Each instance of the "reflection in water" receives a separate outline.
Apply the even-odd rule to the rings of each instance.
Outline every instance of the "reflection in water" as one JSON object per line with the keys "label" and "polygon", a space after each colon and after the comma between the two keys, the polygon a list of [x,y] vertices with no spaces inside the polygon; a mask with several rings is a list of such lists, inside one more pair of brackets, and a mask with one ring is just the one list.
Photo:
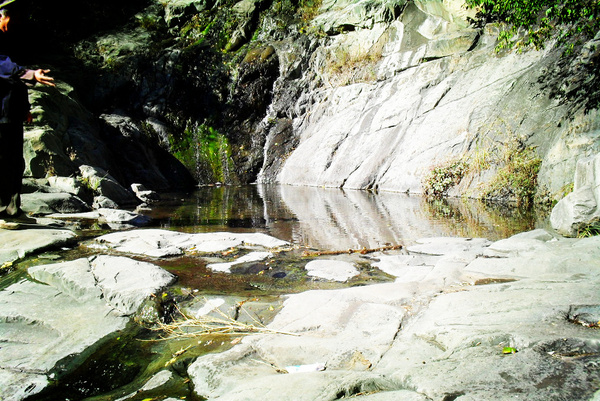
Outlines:
{"label": "reflection in water", "polygon": [[487,205],[475,200],[452,199],[429,202],[420,197],[394,193],[378,193],[307,187],[283,186],[245,186],[241,187],[203,187],[190,196],[175,198],[152,210],[149,214],[160,222],[160,227],[192,232],[221,231],[259,231],[301,245],[322,249],[375,248],[390,244],[408,244],[419,238],[441,236],[482,237],[495,240],[545,225],[545,219],[538,219],[533,212]]}

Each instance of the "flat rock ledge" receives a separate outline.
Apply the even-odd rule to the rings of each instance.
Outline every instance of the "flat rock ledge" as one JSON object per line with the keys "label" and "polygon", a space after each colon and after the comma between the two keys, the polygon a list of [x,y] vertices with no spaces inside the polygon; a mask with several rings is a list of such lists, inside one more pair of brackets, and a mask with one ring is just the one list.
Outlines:
{"label": "flat rock ledge", "polygon": [[0,291],[0,387],[3,400],[20,400],[37,393],[48,385],[48,371],[66,357],[87,351],[106,336],[124,328],[132,315],[149,296],[175,281],[175,276],[154,265],[123,257],[107,256],[98,256],[61,263],[37,266],[29,269],[30,276],[38,282],[23,280]]}
{"label": "flat rock ledge", "polygon": [[63,227],[66,221],[94,221],[107,224],[114,229],[120,229],[136,227],[148,224],[150,220],[147,216],[119,209],[99,209],[94,211],[78,213],[56,213],[34,218],[35,223],[15,223],[15,229],[6,229],[0,228],[0,266],[12,263],[32,254],[40,253],[46,250],[68,245],[77,240],[77,235],[73,230]]}
{"label": "flat rock ledge", "polygon": [[333,400],[350,397],[369,401],[414,400],[547,400],[600,399],[600,331],[597,327],[600,315],[600,238],[564,239],[544,230],[536,230],[493,243],[479,239],[436,238],[419,241],[404,254],[380,254],[374,256],[379,268],[397,277],[395,282],[334,290],[309,291],[287,297],[282,309],[268,327],[283,333],[249,336],[229,351],[201,356],[188,368],[196,393],[209,399],[230,400]]}
{"label": "flat rock ledge", "polygon": [[103,250],[111,250],[123,253],[141,255],[159,258],[171,256],[179,256],[189,252],[194,253],[214,253],[226,251],[232,248],[257,247],[270,249],[288,246],[289,243],[261,233],[232,233],[224,232],[191,234],[173,231],[157,229],[143,229],[139,230],[116,232],[98,237],[87,246]]}
{"label": "flat rock ledge", "polygon": [[69,230],[47,228],[46,226],[34,229],[12,230],[6,230],[0,229],[0,242],[1,246],[0,253],[0,265],[13,262],[23,258],[28,255],[42,251],[51,248],[66,245],[72,240],[76,238],[76,234]]}

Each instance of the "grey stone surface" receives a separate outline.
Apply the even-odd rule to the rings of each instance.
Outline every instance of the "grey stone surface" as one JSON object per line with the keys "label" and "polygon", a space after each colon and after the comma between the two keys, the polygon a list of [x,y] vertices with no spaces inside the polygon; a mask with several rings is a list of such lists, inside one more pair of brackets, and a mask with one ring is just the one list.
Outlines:
{"label": "grey stone surface", "polygon": [[77,236],[74,232],[67,230],[53,229],[41,227],[37,228],[16,230],[4,230],[0,229],[0,242],[2,245],[0,251],[0,265],[21,259],[27,255],[51,248],[67,244]]}
{"label": "grey stone surface", "polygon": [[335,281],[343,282],[359,274],[359,272],[353,264],[348,262],[336,260],[321,259],[319,260],[313,260],[306,264],[305,268],[309,276]]}
{"label": "grey stone surface", "polygon": [[273,256],[272,252],[252,252],[248,254],[236,259],[232,262],[212,263],[207,265],[207,267],[214,271],[230,273],[232,267],[238,265],[246,263],[255,262],[264,260]]}
{"label": "grey stone surface", "polygon": [[86,189],[80,179],[73,177],[69,177],[51,176],[47,178],[49,186],[61,192],[65,192],[70,193],[81,198],[85,193]]}
{"label": "grey stone surface", "polygon": [[192,234],[156,229],[144,229],[132,231],[117,232],[98,237],[90,246],[110,249],[125,253],[140,254],[155,257],[182,255],[186,252],[201,253],[211,253],[220,252],[233,247],[251,246],[255,245],[265,248],[275,248],[287,246],[288,243],[261,233],[228,233],[224,232],[214,233],[200,233]]}
{"label": "grey stone surface", "polygon": [[[431,169],[461,159],[469,163],[487,158],[485,163],[470,170],[459,184],[448,191],[454,196],[481,197],[502,163],[498,156],[507,151],[507,144],[518,142],[533,147],[543,162],[538,177],[540,198],[559,200],[572,179],[578,157],[599,152],[597,111],[572,113],[571,105],[552,99],[540,82],[553,81],[548,74],[556,65],[560,52],[549,45],[545,51],[509,52],[498,54],[495,50],[498,27],[491,25],[476,31],[466,21],[475,11],[464,8],[462,1],[429,0],[412,2],[358,1],[325,1],[313,23],[328,32],[338,33],[311,47],[312,54],[300,80],[295,74],[293,80],[283,74],[276,83],[272,119],[284,115],[290,119],[285,137],[279,125],[271,130],[267,138],[265,155],[279,155],[280,161],[267,156],[258,182],[354,189],[422,193],[427,175]],[[281,45],[277,48],[284,71],[296,69],[298,47]],[[295,87],[300,82],[299,95],[290,97],[285,88]],[[324,85],[314,85],[314,76],[324,81]],[[337,69],[335,61],[347,60]],[[592,40],[585,48],[593,49]]]}
{"label": "grey stone surface", "polygon": [[68,356],[75,357],[108,335],[125,327],[130,317],[147,297],[173,281],[174,276],[154,265],[125,258],[99,256],[91,260],[81,259],[57,264],[41,265],[29,269],[30,275],[39,282],[23,280],[0,291],[0,353],[0,384],[3,400],[18,400],[42,390],[48,383],[47,373],[59,361]]}
{"label": "grey stone surface", "polygon": [[[283,400],[325,400],[354,396],[359,399],[372,400],[514,399],[515,393],[529,400],[568,399],[589,399],[597,392],[599,332],[568,316],[596,316],[600,299],[597,288],[600,283],[600,238],[564,239],[544,230],[535,230],[493,243],[476,241],[465,250],[468,239],[438,239],[417,241],[428,246],[428,254],[376,255],[376,265],[397,276],[397,282],[336,290],[306,292],[288,296],[281,311],[268,327],[281,333],[248,337],[229,351],[200,357],[188,370],[199,395],[226,400],[276,399]],[[303,373],[285,373],[285,366],[324,364],[326,370]]]}
{"label": "grey stone surface", "polygon": [[160,200],[160,195],[156,192],[148,189],[142,184],[135,183],[131,185],[131,189],[142,202],[148,203],[152,203]]}
{"label": "grey stone surface", "polygon": [[140,202],[132,191],[129,190],[124,187],[113,177],[106,171],[98,167],[83,165],[79,167],[79,169],[83,180],[87,181],[89,186],[94,192],[97,195],[101,195],[115,202],[121,206],[135,205]]}
{"label": "grey stone surface", "polygon": [[45,216],[52,219],[67,220],[72,220],[87,221],[94,220],[103,223],[114,223],[132,226],[143,226],[147,224],[152,220],[149,217],[136,213],[125,210],[105,208],[100,208],[93,211],[81,213],[56,213]]}
{"label": "grey stone surface", "polygon": [[107,304],[124,315],[131,315],[136,311],[144,300],[162,288],[174,282],[176,277],[162,268],[149,263],[137,261],[129,258],[121,257],[98,256],[90,259],[91,269],[98,287],[102,290],[103,298]]}
{"label": "grey stone surface", "polygon": [[574,187],[572,192],[558,202],[556,206],[553,208],[550,220],[553,228],[562,235],[569,236],[575,236],[582,230],[593,223],[600,222],[600,209],[599,205],[600,197],[600,153],[594,156],[580,159],[577,164],[574,180]]}
{"label": "grey stone surface", "polygon": [[397,1],[382,0],[374,1],[365,0],[355,1],[344,1],[329,0],[323,2],[320,8],[320,14],[311,23],[328,33],[335,33],[345,30],[349,30],[349,26],[355,29],[365,28],[368,29],[373,27],[374,24],[381,23],[390,22],[399,16],[399,12],[404,8],[407,2],[403,0]]}
{"label": "grey stone surface", "polygon": [[175,27],[191,15],[193,15],[205,9],[207,4],[206,0],[171,0],[165,3],[165,21],[169,27]]}
{"label": "grey stone surface", "polygon": [[83,212],[91,210],[90,206],[78,197],[72,194],[64,192],[54,193],[35,192],[23,194],[21,196],[22,203],[21,208],[26,212],[33,215],[42,215],[54,213],[68,213]]}

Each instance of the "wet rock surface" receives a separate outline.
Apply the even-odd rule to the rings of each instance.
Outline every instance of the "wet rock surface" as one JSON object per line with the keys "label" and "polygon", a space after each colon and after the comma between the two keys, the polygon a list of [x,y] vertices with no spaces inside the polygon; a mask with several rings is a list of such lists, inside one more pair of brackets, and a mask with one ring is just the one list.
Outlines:
{"label": "wet rock surface", "polygon": [[[529,399],[589,399],[598,388],[598,324],[599,238],[569,239],[540,228],[495,241],[479,238],[434,237],[411,240],[405,247],[391,247],[401,238],[421,233],[425,224],[410,201],[400,212],[383,194],[373,205],[362,194],[284,187],[285,201],[306,227],[302,234],[306,240],[333,244],[332,237],[345,235],[344,245],[355,249],[319,252],[258,232],[210,232],[192,233],[153,228],[113,232],[81,241],[76,251],[86,256],[60,264],[42,258],[23,277],[0,292],[3,305],[0,377],[15,401],[40,390],[53,400],[49,382],[66,380],[76,366],[89,366],[104,354],[94,350],[122,346],[113,338],[134,326],[143,331],[192,319],[217,319],[221,325],[240,324],[243,330],[224,337],[194,337],[196,328],[185,328],[185,337],[160,341],[148,362],[135,361],[140,376],[116,381],[103,397],[126,400],[161,395],[190,395],[189,380],[198,396],[225,399],[329,400],[350,397],[379,400],[406,399],[501,399],[521,395]],[[34,227],[0,232],[13,242],[23,235],[58,237],[54,247],[70,246],[78,234],[66,228],[50,228],[39,223]],[[113,215],[124,221],[137,214],[106,208],[84,213],[48,215],[45,219],[71,227],[72,222],[99,221]],[[403,221],[403,233],[391,233],[395,228],[368,225],[374,205],[386,211],[386,221]],[[345,231],[322,223],[333,215]],[[162,329],[145,333],[153,339],[170,334]],[[8,261],[22,260],[24,253],[17,248]],[[33,254],[48,247],[32,246]],[[161,282],[160,286],[148,287],[150,282]],[[370,249],[358,245],[361,238]],[[264,194],[267,206],[273,200]],[[179,282],[169,285],[177,274]]]}
{"label": "wet rock surface", "polygon": [[[74,88],[57,79],[57,90],[31,89],[34,123],[25,134],[26,175],[36,178],[23,197],[25,210],[34,215],[54,214],[48,223],[73,229],[92,220],[103,228],[129,228],[148,222],[141,215],[111,209],[155,201],[153,190],[188,189],[198,182],[264,182],[422,193],[426,171],[453,158],[480,159],[507,151],[502,144],[514,141],[533,148],[541,160],[538,195],[552,200],[562,197],[580,157],[598,153],[598,112],[593,106],[597,92],[580,107],[580,98],[550,98],[548,87],[561,85],[560,49],[500,54],[495,53],[497,26],[476,30],[465,25],[467,14],[460,1],[325,1],[318,17],[306,26],[260,13],[284,5],[250,0],[239,2],[232,10],[240,17],[225,49],[210,48],[229,21],[203,21],[188,39],[181,28],[212,6],[210,2],[180,0],[151,6],[124,28],[89,37],[76,46],[77,65],[62,71],[85,70],[80,94],[97,115],[85,108]],[[328,194],[317,202],[312,191],[284,188],[297,219],[316,222],[307,238],[324,245],[345,234],[352,245],[365,241],[375,248],[399,238],[411,238],[412,245],[403,250],[351,257],[305,257],[301,262],[284,259],[288,243],[262,234],[224,233],[192,234],[161,230],[139,230],[102,236],[81,248],[98,255],[29,269],[30,275],[0,291],[0,387],[3,398],[21,400],[47,386],[54,368],[81,362],[107,337],[123,329],[134,318],[149,324],[180,318],[178,307],[195,317],[224,314],[235,320],[266,324],[272,332],[210,341],[169,342],[137,388],[105,396],[111,399],[165,397],[162,387],[178,378],[186,384],[188,374],[197,395],[222,399],[332,400],[351,397],[364,400],[599,399],[598,239],[566,239],[539,229],[499,241],[465,238],[420,238],[422,223],[413,213],[396,213],[394,202],[365,206],[363,194]],[[269,300],[219,294],[200,301],[192,288],[170,287],[157,298],[151,297],[174,278],[157,266],[184,259],[190,266],[186,284],[240,279],[246,295],[264,294],[293,276],[319,288]],[[72,231],[39,224],[8,232],[0,230],[3,266],[49,247],[62,247],[75,236]],[[588,178],[598,163],[594,158],[563,205],[562,233],[573,235],[579,223],[597,220],[597,193]],[[191,157],[195,177],[171,154],[192,149],[207,138],[224,143],[219,176]],[[595,77],[597,38],[586,43],[567,68],[570,93]],[[449,193],[480,196],[482,186],[499,166],[499,160],[484,160],[483,171],[476,169]],[[324,217],[345,223],[326,227],[317,222]],[[391,224],[383,228],[371,222],[382,217]],[[222,50],[243,50],[230,60]],[[400,230],[390,222],[399,222],[410,229]],[[367,279],[357,282],[354,269]]]}
{"label": "wet rock surface", "polygon": [[[596,306],[575,306],[600,304],[597,288],[599,279],[598,238],[578,240],[559,239],[540,229],[494,243],[464,239],[426,239],[430,254],[390,255],[379,255],[377,263],[398,276],[395,282],[362,287],[325,291],[311,291],[289,296],[269,328],[292,334],[258,335],[244,339],[241,344],[223,353],[201,357],[190,366],[189,373],[199,394],[211,398],[234,400],[276,397],[283,400],[329,400],[354,395],[359,399],[396,400],[400,393],[410,399],[513,399],[517,396],[532,400],[590,399],[599,387],[598,366],[600,333],[595,329],[575,324],[566,316],[595,316]],[[285,366],[310,365],[324,362],[326,370],[295,374],[285,373]],[[472,247],[459,246],[471,242]]]}
{"label": "wet rock surface", "polygon": [[68,230],[45,228],[40,229],[18,230],[0,230],[0,243],[2,243],[2,247],[0,251],[0,264],[10,263],[23,258],[27,255],[39,252],[42,250],[68,244],[72,240],[76,237],[76,234]]}
{"label": "wet rock surface", "polygon": [[30,276],[37,281],[22,280],[0,291],[0,334],[2,345],[0,349],[0,385],[4,399],[18,400],[39,392],[48,385],[50,370],[60,361],[74,355],[81,357],[90,352],[93,346],[108,335],[125,328],[131,314],[135,313],[147,297],[175,281],[174,276],[156,266],[123,258],[100,256],[90,259],[80,259],[70,262],[37,266],[29,269]]}
{"label": "wet rock surface", "polygon": [[114,250],[119,252],[157,257],[173,256],[182,255],[186,252],[205,253],[217,253],[245,245],[249,246],[256,245],[267,248],[285,247],[288,243],[261,233],[205,233],[189,234],[165,230],[148,229],[113,233],[98,237],[90,246]]}

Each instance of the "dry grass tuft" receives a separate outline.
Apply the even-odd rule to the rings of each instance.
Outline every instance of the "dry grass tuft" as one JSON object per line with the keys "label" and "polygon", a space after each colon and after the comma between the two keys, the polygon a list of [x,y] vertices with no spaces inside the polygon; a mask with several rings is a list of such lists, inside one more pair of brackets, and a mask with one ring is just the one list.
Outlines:
{"label": "dry grass tuft", "polygon": [[269,329],[248,313],[243,307],[240,307],[240,312],[244,312],[252,319],[254,323],[244,323],[236,320],[228,316],[216,307],[212,310],[220,315],[214,316],[205,315],[198,317],[192,317],[187,315],[178,309],[183,318],[168,324],[159,323],[155,330],[165,333],[161,340],[166,340],[188,338],[195,338],[203,336],[216,335],[231,335],[272,334],[298,335],[299,334]]}

